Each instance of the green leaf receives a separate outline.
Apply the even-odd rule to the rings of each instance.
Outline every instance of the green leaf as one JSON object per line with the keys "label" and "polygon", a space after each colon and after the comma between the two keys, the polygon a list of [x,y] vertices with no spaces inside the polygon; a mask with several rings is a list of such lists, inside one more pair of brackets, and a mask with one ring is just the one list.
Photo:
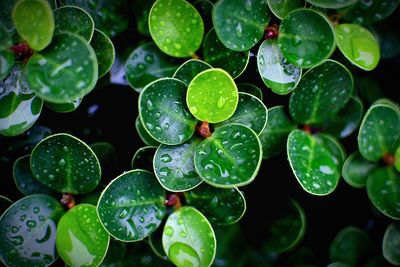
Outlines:
{"label": "green leaf", "polygon": [[263,99],[263,94],[262,90],[258,87],[252,84],[248,83],[238,83],[237,86],[239,92],[244,92],[252,95],[256,97],[262,101]]}
{"label": "green leaf", "polygon": [[51,110],[55,112],[62,113],[68,113],[76,110],[82,102],[83,98],[79,98],[67,103],[57,103],[45,102],[45,106]]}
{"label": "green leaf", "polygon": [[369,1],[358,1],[347,9],[344,10],[344,18],[346,21],[350,21],[357,24],[370,24],[384,19],[394,12],[394,11],[400,3],[400,0],[373,0]]}
{"label": "green leaf", "polygon": [[248,51],[262,38],[265,28],[269,21],[270,17],[266,1],[262,0],[247,1],[235,0],[220,0],[215,5],[212,14],[213,23],[219,39],[226,48],[236,51]]}
{"label": "green leaf", "polygon": [[297,124],[291,120],[285,111],[285,106],[276,106],[268,109],[268,121],[266,126],[259,136],[260,141],[262,145],[263,153],[263,159],[267,159],[281,153],[285,150],[285,145],[287,141],[288,136],[291,131],[297,128]]}
{"label": "green leaf", "polygon": [[206,218],[210,221],[211,224],[220,225],[227,225],[237,223],[242,217],[246,210],[246,202],[243,195],[236,187],[227,189],[214,187],[204,183],[196,188],[185,193],[185,199],[188,205],[192,206],[202,212]]}
{"label": "green leaf", "polygon": [[360,266],[367,259],[372,255],[374,255],[375,248],[374,245],[369,237],[366,232],[356,227],[348,226],[341,230],[336,236],[332,242],[329,249],[329,257],[330,261],[338,261],[349,264],[351,266]]}
{"label": "green leaf", "polygon": [[10,72],[14,64],[15,57],[13,52],[9,49],[12,45],[12,40],[9,33],[0,21],[0,81],[7,77],[7,76]]}
{"label": "green leaf", "polygon": [[287,62],[288,61],[284,58],[276,40],[271,39],[263,41],[258,50],[257,59],[258,71],[265,84],[275,93],[282,95],[290,93],[297,85],[300,80],[302,72],[302,69],[298,68]]}
{"label": "green leaf", "polygon": [[88,266],[98,266],[103,261],[108,249],[110,237],[101,224],[96,212],[96,207],[90,204],[79,204],[71,209],[62,216],[57,226],[56,247],[60,256],[66,264],[72,267]]}
{"label": "green leaf", "polygon": [[296,9],[289,13],[281,22],[279,32],[278,43],[284,57],[290,63],[300,68],[310,68],[319,64],[324,60],[330,57],[335,48],[335,39],[332,25],[328,18],[323,14],[316,10],[310,9]]}
{"label": "green leaf", "polygon": [[289,109],[291,117],[298,123],[307,124],[313,124],[322,122],[341,110],[349,100],[351,96],[353,87],[353,79],[351,74],[345,66],[338,62],[329,59],[324,61],[323,63],[311,69],[304,74],[295,90],[292,93],[289,103]]}
{"label": "green leaf", "polygon": [[304,0],[267,0],[267,1],[269,8],[274,15],[278,18],[282,20],[285,16],[293,10],[299,8],[304,7]]}
{"label": "green leaf", "polygon": [[60,203],[55,199],[47,195],[41,195],[37,194],[24,197],[10,206],[3,214],[0,219],[0,260],[7,266],[17,266],[21,267],[30,266],[38,266],[43,267],[48,266],[56,260],[58,256],[55,248],[56,244],[56,223],[64,212]]}
{"label": "green leaf", "polygon": [[380,104],[373,104],[369,109],[364,117],[359,130],[358,139],[358,144],[361,155],[366,159],[370,161],[377,161],[387,153],[394,153],[399,144],[400,138],[400,111],[388,104],[382,103]]}
{"label": "green leaf", "polygon": [[237,78],[243,73],[247,66],[249,61],[250,51],[243,51],[238,52],[225,47],[218,37],[214,29],[211,29],[206,35],[205,39],[203,43],[203,52],[204,60],[210,64],[214,67],[223,69],[229,73],[233,78]]}
{"label": "green leaf", "polygon": [[314,136],[319,144],[323,146],[327,149],[328,149],[332,156],[332,158],[335,163],[338,167],[338,169],[341,169],[343,164],[347,157],[346,152],[344,148],[340,142],[334,137],[328,134],[324,133],[319,133],[315,135]]}
{"label": "green leaf", "polygon": [[246,93],[241,92],[239,95],[239,100],[237,108],[234,114],[230,118],[226,120],[221,123],[215,125],[215,128],[232,123],[238,123],[248,127],[254,131],[258,135],[263,131],[267,124],[268,116],[268,111],[266,107],[261,100],[254,96]]}
{"label": "green leaf", "polygon": [[44,0],[21,0],[16,3],[12,12],[12,19],[18,33],[29,45],[33,49],[39,51],[48,46],[52,40],[55,24],[52,9],[48,2]]}
{"label": "green leaf", "polygon": [[381,57],[383,59],[392,59],[396,57],[396,56],[400,54],[400,35],[397,34],[397,30],[400,26],[400,22],[393,18],[394,19],[387,19],[380,23],[376,23],[372,25],[368,28],[376,38],[378,40],[380,49]]}
{"label": "green leaf", "polygon": [[2,195],[0,195],[0,214],[3,214],[6,209],[14,202],[7,197]]}
{"label": "green leaf", "polygon": [[158,147],[154,146],[146,146],[138,149],[133,156],[131,162],[131,168],[134,169],[142,169],[146,170],[150,172],[154,172],[153,165],[153,161],[155,153]]}
{"label": "green leaf", "polygon": [[55,23],[54,35],[65,32],[75,33],[75,34],[79,35],[89,42],[91,41],[93,35],[94,29],[94,22],[92,18],[84,9],[74,6],[63,6],[54,10],[53,12]]}
{"label": "green leaf", "polygon": [[195,166],[197,173],[208,183],[216,187],[231,188],[237,186],[242,186],[251,183],[254,179],[260,167],[262,156],[262,150],[260,142],[255,132],[249,128],[240,124],[228,124],[215,129],[211,136],[201,142],[197,147],[194,158]]}
{"label": "green leaf", "polygon": [[198,74],[191,82],[188,87],[186,98],[186,102],[190,111],[198,120],[213,123],[221,122],[227,119],[233,115],[236,109],[238,102],[238,90],[235,83],[230,75],[222,69],[209,69]]}
{"label": "green leaf", "polygon": [[13,167],[13,177],[17,188],[23,195],[42,194],[52,195],[52,191],[47,187],[40,183],[33,175],[31,171],[30,164],[30,155],[25,155],[15,160]]}
{"label": "green leaf", "polygon": [[173,75],[178,66],[174,59],[162,53],[157,47],[154,43],[145,43],[132,51],[127,60],[125,66],[126,77],[128,82],[136,91],[140,92],[146,85],[155,80],[159,78],[168,77]]}
{"label": "green leaf", "polygon": [[278,216],[274,217],[269,226],[268,230],[268,237],[264,244],[264,250],[270,253],[282,253],[287,252],[291,250],[300,243],[304,236],[306,228],[306,218],[303,210],[296,200],[289,198],[287,208],[282,211]]}
{"label": "green leaf", "polygon": [[387,261],[394,265],[400,265],[400,226],[398,222],[392,222],[388,227],[385,232],[384,239],[383,237],[382,249],[383,255]]}
{"label": "green leaf", "polygon": [[364,267],[390,267],[394,266],[392,265],[381,255],[374,257],[368,260],[363,266]]}
{"label": "green leaf", "polygon": [[[163,229],[164,231],[163,227],[160,227],[159,228],[150,235],[149,234],[148,240],[148,244],[155,255],[161,259],[162,259],[169,263],[170,262],[165,252],[164,251],[162,241]],[[165,221],[164,224],[163,226],[165,225]]]}
{"label": "green leaf", "polygon": [[372,162],[365,160],[357,150],[349,156],[346,160],[343,165],[342,171],[342,175],[345,181],[350,185],[356,188],[360,188],[365,187],[366,181],[368,176],[378,165]]}
{"label": "green leaf", "polygon": [[27,83],[25,75],[21,65],[15,65],[10,75],[5,79],[0,82],[0,134],[7,136],[13,136],[18,135],[28,130],[38,119],[41,113],[43,101],[34,94]]}
{"label": "green leaf", "polygon": [[102,267],[122,267],[124,266],[122,262],[126,258],[127,254],[127,244],[123,242],[121,242],[117,240],[111,239],[110,241],[108,250],[106,256],[103,261],[99,266]]}
{"label": "green leaf", "polygon": [[337,43],[339,49],[348,60],[355,65],[360,68],[368,71],[374,69],[378,65],[380,58],[380,51],[378,42],[371,32],[365,28],[356,24],[341,24],[335,27],[335,32]]}
{"label": "green leaf", "polygon": [[182,64],[175,72],[173,76],[173,78],[175,78],[182,81],[183,82],[187,85],[189,85],[193,78],[198,74],[203,71],[207,69],[211,69],[213,67],[207,63],[203,61],[195,59],[190,59]]}
{"label": "green leaf", "polygon": [[332,262],[334,263],[330,263],[330,264],[326,266],[329,267],[351,267],[351,265],[346,264],[348,263],[338,262]]}
{"label": "green leaf", "polygon": [[149,16],[149,28],[151,36],[158,47],[165,53],[171,56],[182,58],[193,56],[200,47],[204,33],[204,26],[202,18],[198,12],[190,3],[183,0],[157,0],[151,8]]}
{"label": "green leaf", "polygon": [[320,196],[329,194],[333,192],[339,182],[340,174],[338,167],[334,160],[332,153],[326,148],[317,142],[316,138],[304,132],[305,131],[294,129],[289,135],[287,143],[287,152],[290,165],[296,178],[305,191],[311,194]]}
{"label": "green leaf", "polygon": [[115,52],[114,45],[106,34],[97,29],[94,29],[93,37],[90,44],[93,48],[97,58],[98,62],[98,74],[99,78],[103,77],[107,73],[109,72],[114,62],[115,58]]}
{"label": "green leaf", "polygon": [[194,188],[200,184],[203,181],[196,172],[193,159],[195,151],[201,140],[195,137],[184,143],[176,146],[160,145],[155,153],[153,162],[154,172],[159,182],[166,190],[174,192],[183,192]]}
{"label": "green leaf", "polygon": [[376,208],[385,215],[391,218],[398,220],[400,219],[400,209],[398,208],[400,205],[400,175],[391,167],[382,168],[376,169],[370,173],[367,179],[366,184],[367,193],[369,198]]}
{"label": "green leaf", "polygon": [[196,120],[189,112],[185,104],[186,86],[183,82],[173,78],[163,78],[151,83],[144,88],[139,97],[139,113],[142,124],[152,138],[161,143],[169,145],[175,145],[183,143],[191,138],[195,130]]}
{"label": "green leaf", "polygon": [[135,121],[135,126],[137,133],[138,131],[139,136],[144,143],[149,146],[158,146],[160,143],[150,136],[144,127],[140,119],[140,116],[138,116]]}
{"label": "green leaf", "polygon": [[109,234],[118,240],[126,242],[139,241],[152,233],[160,225],[165,213],[164,198],[165,200],[165,192],[159,184],[153,174],[144,170],[133,170],[124,173],[116,178],[106,187],[101,196],[98,203],[97,208],[98,215],[103,226]]}
{"label": "green leaf", "polygon": [[141,34],[150,37],[149,27],[148,25],[148,21],[150,10],[155,1],[156,0],[133,0],[133,6],[132,10],[135,16],[136,20],[137,31]]}
{"label": "green leaf", "polygon": [[358,0],[317,0],[305,0],[309,3],[316,6],[324,8],[332,8],[330,9],[342,8],[353,4],[357,2]]}
{"label": "green leaf", "polygon": [[77,138],[65,133],[51,135],[39,142],[33,150],[31,156],[31,171],[38,181],[56,191],[64,193],[81,194],[88,193],[94,190],[99,183],[101,175],[101,170],[99,162],[93,151],[83,142]]}
{"label": "green leaf", "polygon": [[210,224],[204,215],[194,208],[190,207],[182,207],[169,216],[165,225],[162,240],[164,250],[172,262],[179,267],[193,266],[206,267],[211,266],[215,256],[216,250],[216,240],[214,232]]}
{"label": "green leaf", "polygon": [[394,158],[395,156],[394,168],[395,166],[396,170],[400,172],[400,146],[396,149],[395,153]]}
{"label": "green leaf", "polygon": [[33,55],[28,62],[26,67],[28,84],[35,93],[46,101],[56,103],[63,103],[72,101],[81,98],[92,90],[97,82],[98,74],[97,58],[92,47],[88,45],[86,40],[79,36],[71,33],[64,32],[56,35],[53,37],[51,45],[41,52]]}

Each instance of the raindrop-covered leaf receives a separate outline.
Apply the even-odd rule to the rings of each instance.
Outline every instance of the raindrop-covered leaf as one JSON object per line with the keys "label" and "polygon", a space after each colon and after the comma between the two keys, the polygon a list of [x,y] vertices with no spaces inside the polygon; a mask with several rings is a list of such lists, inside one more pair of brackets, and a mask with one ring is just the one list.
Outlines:
{"label": "raindrop-covered leaf", "polygon": [[0,21],[0,81],[7,77],[7,76],[10,72],[14,64],[15,57],[13,52],[11,51],[12,41],[11,37],[9,33]]}
{"label": "raindrop-covered leaf", "polygon": [[323,14],[316,10],[312,9],[296,9],[288,14],[282,21],[280,27],[280,31],[278,39],[278,43],[284,57],[288,62],[300,68],[310,68],[320,64],[323,60],[328,58],[333,53],[335,46],[335,39],[332,25],[328,18]]}
{"label": "raindrop-covered leaf", "polygon": [[196,188],[184,194],[188,205],[192,206],[202,212],[207,219],[213,224],[218,225],[226,225],[235,223],[241,219],[246,210],[246,202],[243,195],[236,187],[227,189],[214,187],[204,183]]}
{"label": "raindrop-covered leaf", "polygon": [[289,103],[289,109],[291,117],[298,123],[309,124],[321,123],[323,121],[327,119],[344,107],[349,100],[351,96],[353,88],[353,79],[351,74],[345,66],[338,62],[331,60],[326,60],[321,64],[311,69],[304,74],[295,90],[292,93]]}
{"label": "raindrop-covered leaf", "polygon": [[293,10],[299,8],[304,7],[304,0],[267,0],[268,5],[272,13],[278,18],[282,20],[285,16]]}
{"label": "raindrop-covered leaf", "polygon": [[56,260],[58,256],[56,250],[56,226],[59,219],[64,212],[60,203],[55,199],[47,195],[41,195],[37,194],[28,196],[21,199],[10,206],[0,218],[0,260],[7,266],[16,266],[21,267],[38,266],[43,267],[48,266]]}
{"label": "raindrop-covered leaf", "polygon": [[45,106],[51,110],[60,113],[68,113],[74,111],[78,108],[81,103],[83,98],[79,98],[70,102],[64,103],[57,103],[45,102]]}
{"label": "raindrop-covered leaf", "polygon": [[150,36],[149,28],[148,23],[148,19],[150,11],[151,8],[155,1],[156,0],[133,0],[133,6],[132,10],[134,13],[136,21],[136,26],[139,33],[146,36]]}
{"label": "raindrop-covered leaf", "polygon": [[98,202],[97,211],[102,224],[109,234],[118,240],[128,242],[141,240],[153,232],[160,225],[165,213],[164,198],[165,200],[165,192],[162,187],[158,184],[156,177],[150,172],[143,170],[132,170],[119,176],[108,185],[103,192]]}
{"label": "raindrop-covered leaf", "polygon": [[33,55],[28,62],[26,67],[28,84],[35,93],[46,101],[56,103],[63,103],[75,100],[82,97],[91,91],[94,87],[97,81],[98,75],[98,67],[96,55],[92,47],[88,45],[86,40],[75,34],[64,32],[54,36],[50,45],[44,50]]}
{"label": "raindrop-covered leaf", "polygon": [[138,116],[135,121],[135,126],[136,130],[139,135],[139,136],[144,143],[149,146],[159,146],[157,145],[161,144],[152,137],[149,134],[143,126],[139,116]]}
{"label": "raindrop-covered leaf", "polygon": [[334,137],[328,134],[324,133],[319,133],[315,135],[314,136],[318,143],[328,149],[332,156],[332,158],[337,166],[339,170],[341,169],[343,164],[347,157],[346,152],[344,148],[340,142]]}
{"label": "raindrop-covered leaf", "polygon": [[376,208],[385,215],[391,218],[398,220],[400,219],[400,174],[395,171],[392,167],[382,168],[376,169],[370,173],[367,179],[366,184],[367,193],[369,198]]}
{"label": "raindrop-covered leaf", "polygon": [[211,266],[215,256],[216,250],[216,240],[214,232],[210,224],[204,215],[194,208],[190,207],[182,207],[169,216],[165,225],[162,240],[164,250],[169,258],[176,266],[180,267],[193,266],[206,267]]}
{"label": "raindrop-covered leaf", "polygon": [[96,207],[90,204],[79,204],[70,210],[62,216],[57,226],[56,246],[59,254],[65,263],[72,267],[89,266],[98,266],[103,261],[108,249],[110,237],[101,224],[96,212]]}
{"label": "raindrop-covered leaf", "polygon": [[93,37],[90,43],[96,55],[98,63],[98,77],[100,78],[110,71],[115,59],[115,51],[114,46],[109,37],[98,29],[94,29]]}
{"label": "raindrop-covered leaf", "polygon": [[187,85],[189,85],[193,78],[198,74],[203,71],[207,69],[211,69],[213,67],[212,66],[205,62],[200,60],[194,59],[190,59],[182,64],[175,72],[173,76],[173,78],[175,78],[182,81],[183,82]]}
{"label": "raindrop-covered leaf", "polygon": [[400,0],[369,0],[367,1],[357,1],[355,4],[344,10],[344,18],[346,21],[350,21],[357,24],[371,24],[378,21],[382,20],[389,16],[397,7],[400,3]]}
{"label": "raindrop-covered leaf", "polygon": [[350,185],[356,188],[360,188],[365,187],[367,176],[378,166],[376,163],[370,162],[364,159],[358,151],[356,151],[349,156],[345,161],[343,165],[342,171],[342,175],[345,181]]}
{"label": "raindrop-covered leaf", "polygon": [[222,69],[209,69],[198,74],[190,83],[187,91],[186,100],[187,105],[190,111],[198,120],[213,123],[221,122],[231,117],[235,112],[238,102],[239,97],[238,94],[238,90],[235,83],[230,75]]}
{"label": "raindrop-covered leaf", "polygon": [[229,73],[233,78],[236,78],[242,74],[246,68],[249,61],[250,52],[248,51],[241,52],[232,50],[224,46],[219,39],[214,29],[211,29],[207,34],[204,41],[203,46],[203,55],[206,62],[210,64],[214,67],[223,69]]}
{"label": "raindrop-covered leaf", "polygon": [[253,181],[259,169],[262,158],[262,150],[261,145],[256,133],[249,128],[240,124],[228,124],[215,129],[211,136],[201,142],[196,149],[194,160],[196,169],[199,175],[209,184],[219,187],[231,188],[235,186],[242,186],[248,184]]}
{"label": "raindrop-covered leaf", "polygon": [[131,161],[131,168],[134,169],[141,169],[146,170],[150,172],[154,172],[153,163],[154,156],[157,149],[157,147],[155,146],[146,146],[138,149],[134,154]]}
{"label": "raindrop-covered leaf", "polygon": [[248,83],[238,83],[237,86],[239,92],[244,92],[252,95],[256,97],[262,101],[263,99],[263,94],[262,90],[258,87],[252,84]]}
{"label": "raindrop-covered leaf", "polygon": [[17,2],[14,7],[12,13],[12,19],[18,33],[29,45],[33,49],[39,51],[48,46],[52,40],[55,24],[52,9],[47,0],[23,0]]}
{"label": "raindrop-covered leaf", "polygon": [[201,139],[195,137],[184,143],[176,146],[160,145],[154,156],[154,171],[160,184],[169,191],[176,192],[183,192],[192,189],[197,186],[203,181],[196,172],[193,159],[194,157],[195,151],[201,140]]}
{"label": "raindrop-covered leaf", "polygon": [[183,143],[192,137],[195,130],[196,120],[190,113],[185,104],[186,86],[183,82],[173,78],[163,78],[147,85],[141,93],[139,99],[139,107],[140,119],[145,129],[153,139],[161,143],[169,145],[175,145]]}
{"label": "raindrop-covered leaf", "polygon": [[395,222],[390,224],[386,230],[385,234],[383,239],[382,248],[383,255],[387,261],[394,265],[400,265],[400,224],[397,222]]}
{"label": "raindrop-covered leaf", "polygon": [[93,191],[99,183],[101,175],[101,170],[99,162],[93,151],[82,141],[68,134],[60,133],[48,137],[39,142],[33,150],[31,156],[31,168],[32,172],[38,181],[56,191],[65,193],[80,194],[87,193]]}
{"label": "raindrop-covered leaf", "polygon": [[289,135],[287,143],[287,153],[291,167],[296,178],[305,191],[311,194],[320,196],[329,194],[334,191],[339,181],[340,176],[340,172],[332,154],[329,150],[320,144],[318,142],[315,137],[300,130],[295,129]]}
{"label": "raindrop-covered leaf", "polygon": [[262,38],[265,28],[269,21],[270,17],[266,0],[243,1],[239,0],[220,0],[214,7],[212,14],[213,23],[218,37],[225,47],[235,51],[248,51]]}
{"label": "raindrop-covered leaf", "polygon": [[301,77],[302,69],[298,68],[291,64],[284,58],[276,40],[270,39],[264,41],[260,46],[258,51],[257,60],[258,70],[260,75],[264,82],[273,92],[278,94],[283,95],[290,93],[297,85]]}
{"label": "raindrop-covered leaf", "polygon": [[324,8],[333,8],[331,9],[342,8],[351,5],[357,2],[359,0],[305,0],[309,3],[316,6]]}
{"label": "raindrop-covered leaf", "polygon": [[157,0],[151,8],[149,16],[149,28],[151,36],[159,48],[165,53],[171,56],[182,58],[193,56],[198,49],[199,49],[203,39],[204,31],[204,26],[202,18],[198,12],[189,2],[182,0]]}

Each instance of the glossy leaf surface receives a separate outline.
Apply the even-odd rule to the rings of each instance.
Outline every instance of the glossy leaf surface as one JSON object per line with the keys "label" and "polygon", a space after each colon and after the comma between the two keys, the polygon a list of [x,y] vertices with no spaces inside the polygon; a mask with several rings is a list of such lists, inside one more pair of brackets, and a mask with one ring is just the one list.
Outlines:
{"label": "glossy leaf surface", "polygon": [[183,82],[187,85],[189,85],[193,78],[198,74],[203,71],[207,69],[211,69],[213,67],[207,63],[203,61],[195,59],[190,59],[181,65],[175,72],[173,76],[173,78],[175,78],[182,81]]}
{"label": "glossy leaf surface", "polygon": [[364,159],[358,151],[356,151],[349,156],[346,160],[343,165],[342,171],[342,175],[345,181],[350,185],[356,188],[360,188],[365,187],[367,176],[378,166],[376,163],[370,162]]}

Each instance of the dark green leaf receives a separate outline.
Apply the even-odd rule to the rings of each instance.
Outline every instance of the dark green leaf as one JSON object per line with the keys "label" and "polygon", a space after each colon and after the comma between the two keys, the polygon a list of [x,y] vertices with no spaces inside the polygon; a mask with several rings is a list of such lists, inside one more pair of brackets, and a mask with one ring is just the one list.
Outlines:
{"label": "dark green leaf", "polygon": [[132,10],[134,13],[136,20],[137,29],[140,34],[150,37],[150,35],[148,23],[148,19],[150,11],[151,8],[155,1],[156,0],[133,0]]}
{"label": "dark green leaf", "polygon": [[400,36],[398,33],[398,29],[400,26],[400,22],[394,18],[392,19],[388,19],[380,23],[376,23],[370,26],[369,28],[377,39],[379,43],[380,50],[382,59],[391,59],[395,57],[400,54]]}
{"label": "dark green leaf", "polygon": [[315,135],[314,136],[319,144],[323,146],[331,152],[332,158],[338,167],[338,169],[341,169],[343,164],[347,157],[346,152],[344,148],[340,142],[334,137],[328,134],[324,133],[319,133]]}
{"label": "dark green leaf", "polygon": [[154,172],[153,163],[154,156],[157,149],[157,147],[155,146],[145,146],[147,147],[142,147],[137,150],[133,156],[131,162],[131,168],[134,169],[142,169],[146,170],[150,172]]}
{"label": "dark green leaf", "polygon": [[1,22],[0,23],[0,81],[7,77],[7,76],[10,72],[14,64],[14,60],[15,58],[14,53],[9,49],[12,45],[12,40],[10,35],[6,28],[5,28]]}
{"label": "dark green leaf", "polygon": [[143,126],[139,116],[138,116],[135,121],[135,126],[137,133],[138,131],[139,136],[144,143],[149,146],[159,146],[157,145],[161,144],[152,137],[149,134]]}
{"label": "dark green leaf", "polygon": [[57,103],[45,102],[45,106],[53,111],[61,113],[68,113],[76,110],[82,102],[83,98],[79,98],[77,99],[67,103]]}
{"label": "dark green leaf", "polygon": [[345,181],[350,185],[356,188],[360,188],[365,187],[367,176],[378,166],[376,163],[370,162],[364,159],[358,151],[356,151],[347,158],[343,165],[342,171],[342,175]]}
{"label": "dark green leaf", "polygon": [[263,99],[263,94],[262,90],[258,87],[252,84],[248,83],[238,83],[237,86],[239,92],[244,92],[252,95],[256,97],[262,101]]}
{"label": "dark green leaf", "polygon": [[14,202],[7,197],[2,195],[0,195],[0,214],[3,214],[6,209]]}
{"label": "dark green leaf", "polygon": [[387,261],[394,265],[400,265],[400,226],[398,222],[394,222],[388,226],[383,239],[382,249],[383,255]]}
{"label": "dark green leaf", "polygon": [[304,7],[305,3],[304,4],[304,0],[267,0],[268,5],[272,13],[278,18],[282,20],[285,16],[293,10],[299,8]]}
{"label": "dark green leaf", "polygon": [[400,173],[400,146],[396,149],[395,153],[394,158],[395,156],[395,160],[394,165],[398,172],[399,171]]}
{"label": "dark green leaf", "polygon": [[316,6],[324,8],[331,8],[333,9],[345,7],[353,4],[357,2],[359,0],[305,0],[309,3]]}
{"label": "dark green leaf", "polygon": [[400,4],[400,0],[370,0],[366,1],[358,1],[347,9],[344,10],[344,19],[351,22],[359,24],[371,24],[378,21],[382,20],[389,16],[396,8]]}
{"label": "dark green leaf", "polygon": [[90,43],[94,50],[98,61],[98,74],[99,78],[103,77],[105,74],[109,72],[114,62],[115,58],[115,51],[113,43],[111,41],[106,34],[97,29],[94,29],[94,32],[93,37]]}
{"label": "dark green leaf", "polygon": [[189,85],[193,78],[198,74],[203,71],[207,69],[211,69],[213,67],[207,63],[203,61],[195,59],[190,59],[181,65],[175,72],[173,76],[173,78],[175,78],[182,81],[183,82],[187,85]]}

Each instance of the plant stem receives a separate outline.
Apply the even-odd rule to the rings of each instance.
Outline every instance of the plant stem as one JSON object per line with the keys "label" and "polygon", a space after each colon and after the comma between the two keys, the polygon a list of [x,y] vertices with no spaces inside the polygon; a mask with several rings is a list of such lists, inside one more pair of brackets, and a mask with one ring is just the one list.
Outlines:
{"label": "plant stem", "polygon": [[395,161],[395,159],[394,155],[387,153],[385,153],[383,157],[383,162],[388,166],[393,166]]}
{"label": "plant stem", "polygon": [[64,193],[62,196],[61,203],[66,206],[67,206],[69,210],[70,209],[74,207],[75,205],[75,199],[73,195],[69,193]]}
{"label": "plant stem", "polygon": [[201,59],[198,55],[194,53],[191,57],[193,59],[201,60]]}
{"label": "plant stem", "polygon": [[335,13],[337,14],[333,14],[329,16],[330,21],[331,21],[334,26],[338,25],[340,20],[343,15],[342,13]]}
{"label": "plant stem", "polygon": [[312,129],[310,125],[304,125],[303,128],[303,130],[309,134],[313,133],[312,132]]}
{"label": "plant stem", "polygon": [[198,125],[197,131],[200,136],[204,138],[206,138],[210,137],[212,133],[211,132],[210,126],[208,122],[204,121],[203,121],[199,127]]}
{"label": "plant stem", "polygon": [[172,206],[176,209],[174,210],[180,209],[182,205],[181,204],[180,197],[181,193],[175,193],[168,195],[166,200],[165,201],[165,205],[168,206]]}
{"label": "plant stem", "polygon": [[15,54],[16,58],[23,61],[23,63],[27,63],[27,62],[32,55],[33,55],[33,51],[26,42],[21,42],[23,43],[19,43],[12,46],[11,49]]}

